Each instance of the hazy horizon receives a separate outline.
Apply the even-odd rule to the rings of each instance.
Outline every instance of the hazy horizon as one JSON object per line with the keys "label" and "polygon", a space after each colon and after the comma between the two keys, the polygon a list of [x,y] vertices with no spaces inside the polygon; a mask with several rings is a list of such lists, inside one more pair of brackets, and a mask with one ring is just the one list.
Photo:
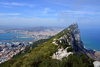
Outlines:
{"label": "hazy horizon", "polygon": [[62,27],[66,27],[72,24],[73,23],[78,23],[79,26],[82,27],[86,28],[91,27],[89,28],[95,27],[93,28],[98,27],[100,26],[100,19],[99,21],[100,13],[100,6],[99,2],[100,2],[99,0],[70,0],[71,1],[67,0],[68,1],[64,0],[49,0],[51,1],[43,0],[33,0],[35,1],[31,0],[27,1],[28,0],[3,0],[1,1],[0,2],[0,25],[13,26],[32,26],[30,27],[35,26],[51,26]]}

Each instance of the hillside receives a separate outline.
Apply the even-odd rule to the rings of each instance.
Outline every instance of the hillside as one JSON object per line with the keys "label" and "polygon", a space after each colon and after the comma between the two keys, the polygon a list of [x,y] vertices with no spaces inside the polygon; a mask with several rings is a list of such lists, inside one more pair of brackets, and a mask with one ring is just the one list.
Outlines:
{"label": "hillside", "polygon": [[76,23],[71,25],[70,26],[59,33],[53,37],[49,38],[50,39],[40,40],[38,41],[33,44],[26,47],[26,49],[15,56],[10,60],[5,62],[0,65],[0,67],[93,67],[93,63],[95,59],[96,61],[98,58],[93,55],[90,51],[85,49],[83,44],[81,40],[80,33],[78,27],[78,26]]}

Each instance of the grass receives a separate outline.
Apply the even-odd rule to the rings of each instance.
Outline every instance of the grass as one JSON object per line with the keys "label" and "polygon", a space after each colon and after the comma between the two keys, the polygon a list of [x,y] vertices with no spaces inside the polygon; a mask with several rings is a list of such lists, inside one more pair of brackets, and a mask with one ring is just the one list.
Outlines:
{"label": "grass", "polygon": [[[50,38],[45,40],[44,38],[44,40],[40,40],[36,42],[31,45],[27,46],[25,50],[23,51],[26,51],[22,54],[21,52],[15,56],[13,57],[14,58],[1,64],[0,67],[93,67],[93,64],[91,63],[94,62],[83,54],[76,54],[74,53],[73,55],[69,55],[66,59],[66,57],[62,59],[62,61],[54,59],[52,59],[53,52],[54,54],[58,49],[57,47],[59,46],[52,43],[53,42],[53,38],[54,39],[58,39],[64,35],[67,35],[68,37],[68,38],[71,36],[68,36],[67,33],[70,34],[70,29],[69,31],[67,27],[66,29],[65,29],[53,37]],[[72,51],[72,49],[71,45],[65,44],[66,43],[61,43],[57,40],[56,41],[59,45],[60,46],[64,47],[62,48],[71,47],[66,50],[68,51]],[[69,27],[73,29],[75,28],[71,26],[70,26]],[[30,47],[32,47],[31,51],[30,48]],[[90,60],[91,62],[89,62]]]}

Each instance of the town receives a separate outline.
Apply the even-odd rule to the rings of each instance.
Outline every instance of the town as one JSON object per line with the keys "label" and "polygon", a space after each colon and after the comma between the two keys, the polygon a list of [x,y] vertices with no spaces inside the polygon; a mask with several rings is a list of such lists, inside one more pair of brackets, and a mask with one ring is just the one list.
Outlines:
{"label": "town", "polygon": [[60,32],[60,31],[64,29],[62,28],[43,28],[42,30],[42,27],[38,27],[34,28],[20,28],[14,29],[16,28],[9,28],[11,29],[7,28],[2,28],[0,29],[0,33],[14,33],[25,34],[25,36],[24,37],[20,37],[16,36],[15,38],[35,38],[37,40],[41,39],[45,39],[49,37],[53,36]]}
{"label": "town", "polygon": [[46,29],[48,28],[43,29],[41,28],[37,30],[37,28],[31,30],[29,29],[25,30],[27,29],[21,29],[23,28],[19,29],[17,29],[9,28],[11,29],[7,28],[4,28],[0,29],[0,34],[7,33],[14,33],[25,34],[25,36],[21,37],[20,37],[17,36],[12,38],[33,38],[35,39],[32,41],[30,41],[26,40],[28,41],[21,40],[23,41],[18,40],[20,41],[14,40],[1,40],[0,43],[0,63],[4,62],[10,59],[15,55],[21,51],[25,49],[26,46],[31,44],[36,41],[41,39],[45,39],[50,38],[50,37],[55,35],[61,31],[63,29],[61,28],[50,28]]}
{"label": "town", "polygon": [[26,48],[24,47],[30,44],[32,44],[32,42],[12,42],[10,43],[0,42],[0,63],[4,62],[10,59],[15,55]]}

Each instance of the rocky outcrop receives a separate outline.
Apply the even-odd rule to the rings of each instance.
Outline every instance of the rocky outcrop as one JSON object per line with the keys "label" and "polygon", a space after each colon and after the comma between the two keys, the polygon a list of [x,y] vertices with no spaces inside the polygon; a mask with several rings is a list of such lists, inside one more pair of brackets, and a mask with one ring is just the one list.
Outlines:
{"label": "rocky outcrop", "polygon": [[100,62],[98,61],[94,61],[94,63],[93,61],[94,67],[100,67]]}
{"label": "rocky outcrop", "polygon": [[89,57],[95,60],[100,61],[100,52],[91,50],[86,50],[88,49],[84,48],[84,46],[81,40],[80,33],[80,31],[79,31],[77,23],[74,24],[71,25],[71,27],[70,25],[68,29],[70,30],[69,35],[70,33],[70,44],[72,47],[75,53],[76,52],[82,52],[88,56]]}
{"label": "rocky outcrop", "polygon": [[[94,51],[93,50],[88,50],[86,48],[85,49],[83,43],[82,44],[81,37],[80,37],[80,32],[78,28],[78,26],[77,23],[73,24],[67,28],[67,29],[63,30],[63,33],[65,33],[63,36],[60,37],[58,40],[60,41],[60,43],[65,43],[72,46],[73,50],[74,53],[77,53],[77,52],[83,52],[84,54],[87,55],[87,57],[89,57],[95,60],[100,61],[100,52]],[[59,51],[59,49],[58,49],[58,53],[60,57],[60,55],[63,55],[61,54],[61,51]],[[56,58],[58,58],[58,55],[56,53],[55,56]],[[55,43],[57,45],[56,42],[52,42]],[[67,33],[64,32],[68,31]],[[63,54],[63,51],[62,51]],[[67,53],[66,51],[65,51]],[[62,50],[63,50],[63,49]],[[57,53],[57,52],[56,52]],[[60,53],[59,52],[60,52]],[[62,57],[63,57],[63,56]]]}
{"label": "rocky outcrop", "polygon": [[94,51],[94,55],[99,58],[100,58],[100,51]]}
{"label": "rocky outcrop", "polygon": [[[64,32],[61,32],[65,34],[59,38],[60,39],[53,40],[55,41],[51,43],[55,43],[53,44],[58,45],[56,42],[56,40],[57,40],[61,43],[62,43],[72,46],[74,52],[78,52],[83,50],[81,49],[84,49],[83,44],[81,40],[79,31],[78,26],[76,23],[74,24],[73,24],[63,31]],[[53,54],[52,58],[55,59],[62,59],[64,57],[68,57],[69,54],[72,54],[72,52],[67,52],[67,47],[66,49],[62,48],[58,48],[58,51],[57,52]]]}
{"label": "rocky outcrop", "polygon": [[59,48],[57,52],[53,54],[52,59],[56,59],[60,60],[64,57],[68,57],[70,54],[74,54],[71,52],[67,52],[67,49],[69,48],[63,49],[64,48]]}
{"label": "rocky outcrop", "polygon": [[84,47],[80,37],[80,32],[78,28],[78,25],[76,23],[72,25],[69,27],[71,29],[70,34],[70,41],[71,45],[73,48],[74,52],[78,52],[83,50],[81,49],[84,49]]}

